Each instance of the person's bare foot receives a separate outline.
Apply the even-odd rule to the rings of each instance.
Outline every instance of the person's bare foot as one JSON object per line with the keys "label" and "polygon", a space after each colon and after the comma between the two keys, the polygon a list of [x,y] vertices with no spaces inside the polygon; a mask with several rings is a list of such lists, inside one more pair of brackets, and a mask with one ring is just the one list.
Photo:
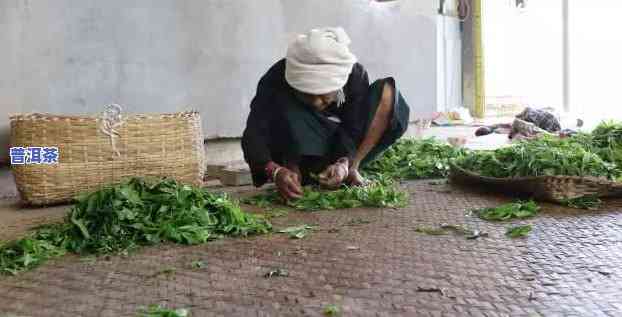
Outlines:
{"label": "person's bare foot", "polygon": [[351,186],[364,186],[369,182],[359,173],[358,169],[351,168],[348,175],[346,179],[346,184],[350,185]]}
{"label": "person's bare foot", "polygon": [[338,189],[343,183],[349,175],[348,160],[344,158],[338,160],[333,164],[329,165],[323,172],[318,175],[318,180],[321,186],[325,188],[332,189]]}

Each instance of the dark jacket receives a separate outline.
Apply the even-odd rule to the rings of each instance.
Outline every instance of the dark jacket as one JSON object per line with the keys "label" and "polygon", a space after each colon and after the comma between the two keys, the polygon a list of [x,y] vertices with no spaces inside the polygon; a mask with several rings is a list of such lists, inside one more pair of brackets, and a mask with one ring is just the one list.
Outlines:
{"label": "dark jacket", "polygon": [[[280,132],[274,130],[279,126],[278,122],[279,118],[277,111],[289,103],[300,102],[295,99],[292,87],[285,81],[285,59],[282,59],[272,66],[264,76],[260,79],[255,96],[250,105],[251,109],[243,135],[242,144],[245,159],[250,166],[253,177],[253,181],[256,186],[262,186],[267,180],[264,170],[266,164],[273,159],[274,149],[270,141],[274,134]],[[343,150],[348,157],[353,158],[356,150],[356,146],[364,136],[366,129],[365,125],[360,123],[368,121],[369,112],[365,108],[356,106],[365,101],[369,86],[369,80],[367,72],[361,64],[356,62],[346,84],[343,89],[346,96],[346,101],[339,109],[333,105],[326,110],[340,118],[342,122],[338,127]]]}

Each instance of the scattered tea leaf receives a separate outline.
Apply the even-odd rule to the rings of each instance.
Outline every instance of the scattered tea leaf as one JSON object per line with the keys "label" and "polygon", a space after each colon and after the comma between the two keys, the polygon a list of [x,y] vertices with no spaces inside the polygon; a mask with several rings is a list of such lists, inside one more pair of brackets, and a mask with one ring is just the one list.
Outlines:
{"label": "scattered tea leaf", "polygon": [[540,208],[533,200],[528,201],[519,201],[500,205],[496,207],[479,209],[474,211],[481,219],[492,221],[503,221],[513,219],[520,219],[532,217],[536,215]]}
{"label": "scattered tea leaf", "polygon": [[480,230],[475,230],[471,233],[466,235],[466,239],[469,240],[473,240],[477,239],[481,237],[488,237],[489,235],[488,233],[479,231]]}
{"label": "scattered tea leaf", "polygon": [[313,227],[305,224],[302,225],[289,227],[278,231],[278,233],[286,233],[288,234],[290,238],[301,239],[305,237]]}
{"label": "scattered tea leaf", "polygon": [[522,226],[518,226],[508,227],[506,231],[506,236],[510,237],[511,238],[520,238],[528,236],[528,235],[532,230],[532,225],[520,225]]}
{"label": "scattered tea leaf", "polygon": [[426,234],[431,235],[446,235],[452,233],[465,236],[465,238],[470,240],[488,236],[488,234],[484,232],[480,232],[479,230],[473,230],[464,225],[460,225],[448,224],[444,223],[437,227],[423,226],[419,226],[414,229],[417,232]]}
{"label": "scattered tea leaf", "polygon": [[293,251],[293,254],[304,257],[308,256],[307,255],[307,251],[303,249],[299,248],[301,249],[297,249]]}
{"label": "scattered tea leaf", "polygon": [[446,230],[450,230],[460,234],[466,235],[474,233],[473,232],[473,231],[467,227],[463,225],[459,225],[449,224],[444,223],[440,225],[441,228]]}
{"label": "scattered tea leaf", "polygon": [[191,262],[191,267],[195,269],[200,269],[206,267],[206,264],[201,260],[196,260]]}
{"label": "scattered tea leaf", "polygon": [[241,203],[245,204],[252,205],[262,208],[266,208],[271,206],[272,202],[269,196],[261,195],[256,195],[251,197],[245,198],[240,200]]}
{"label": "scattered tea leaf", "polygon": [[139,311],[138,317],[186,317],[190,316],[189,310],[185,309],[169,309],[159,305],[151,305],[147,308],[141,308]]}
{"label": "scattered tea leaf", "polygon": [[280,277],[287,277],[289,276],[289,272],[287,270],[279,268],[277,268],[269,271],[265,274],[264,275],[265,278]]}
{"label": "scattered tea leaf", "polygon": [[325,306],[323,312],[325,316],[334,317],[336,317],[340,315],[340,311],[339,307],[333,304],[332,304]]}

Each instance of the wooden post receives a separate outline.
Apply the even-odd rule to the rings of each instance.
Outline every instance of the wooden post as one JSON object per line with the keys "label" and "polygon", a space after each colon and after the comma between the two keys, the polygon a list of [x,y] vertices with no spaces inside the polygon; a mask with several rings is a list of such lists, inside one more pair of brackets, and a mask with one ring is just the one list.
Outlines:
{"label": "wooden post", "polygon": [[482,23],[482,0],[473,0],[472,4],[473,30],[473,44],[474,60],[475,82],[474,116],[478,118],[483,118],[486,112],[485,93],[484,65]]}

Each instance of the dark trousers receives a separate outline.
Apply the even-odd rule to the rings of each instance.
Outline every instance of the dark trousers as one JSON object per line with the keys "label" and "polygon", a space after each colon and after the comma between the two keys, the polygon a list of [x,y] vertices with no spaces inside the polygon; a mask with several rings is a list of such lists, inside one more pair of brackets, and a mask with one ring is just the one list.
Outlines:
{"label": "dark trousers", "polygon": [[298,165],[301,170],[304,184],[312,182],[309,174],[320,172],[341,157],[347,156],[353,159],[357,149],[363,140],[369,129],[378,107],[383,93],[384,83],[390,83],[394,88],[394,100],[392,116],[388,127],[379,142],[361,162],[362,166],[372,161],[404,134],[408,126],[409,112],[409,107],[397,87],[393,78],[386,78],[374,82],[369,88],[366,97],[358,103],[346,105],[357,109],[341,109],[342,118],[347,118],[346,122],[337,123],[329,119],[325,113],[320,113],[312,107],[301,102],[292,103],[279,110],[281,117],[277,124],[272,128],[272,141],[270,148],[273,159],[276,163],[284,165],[290,163]]}

